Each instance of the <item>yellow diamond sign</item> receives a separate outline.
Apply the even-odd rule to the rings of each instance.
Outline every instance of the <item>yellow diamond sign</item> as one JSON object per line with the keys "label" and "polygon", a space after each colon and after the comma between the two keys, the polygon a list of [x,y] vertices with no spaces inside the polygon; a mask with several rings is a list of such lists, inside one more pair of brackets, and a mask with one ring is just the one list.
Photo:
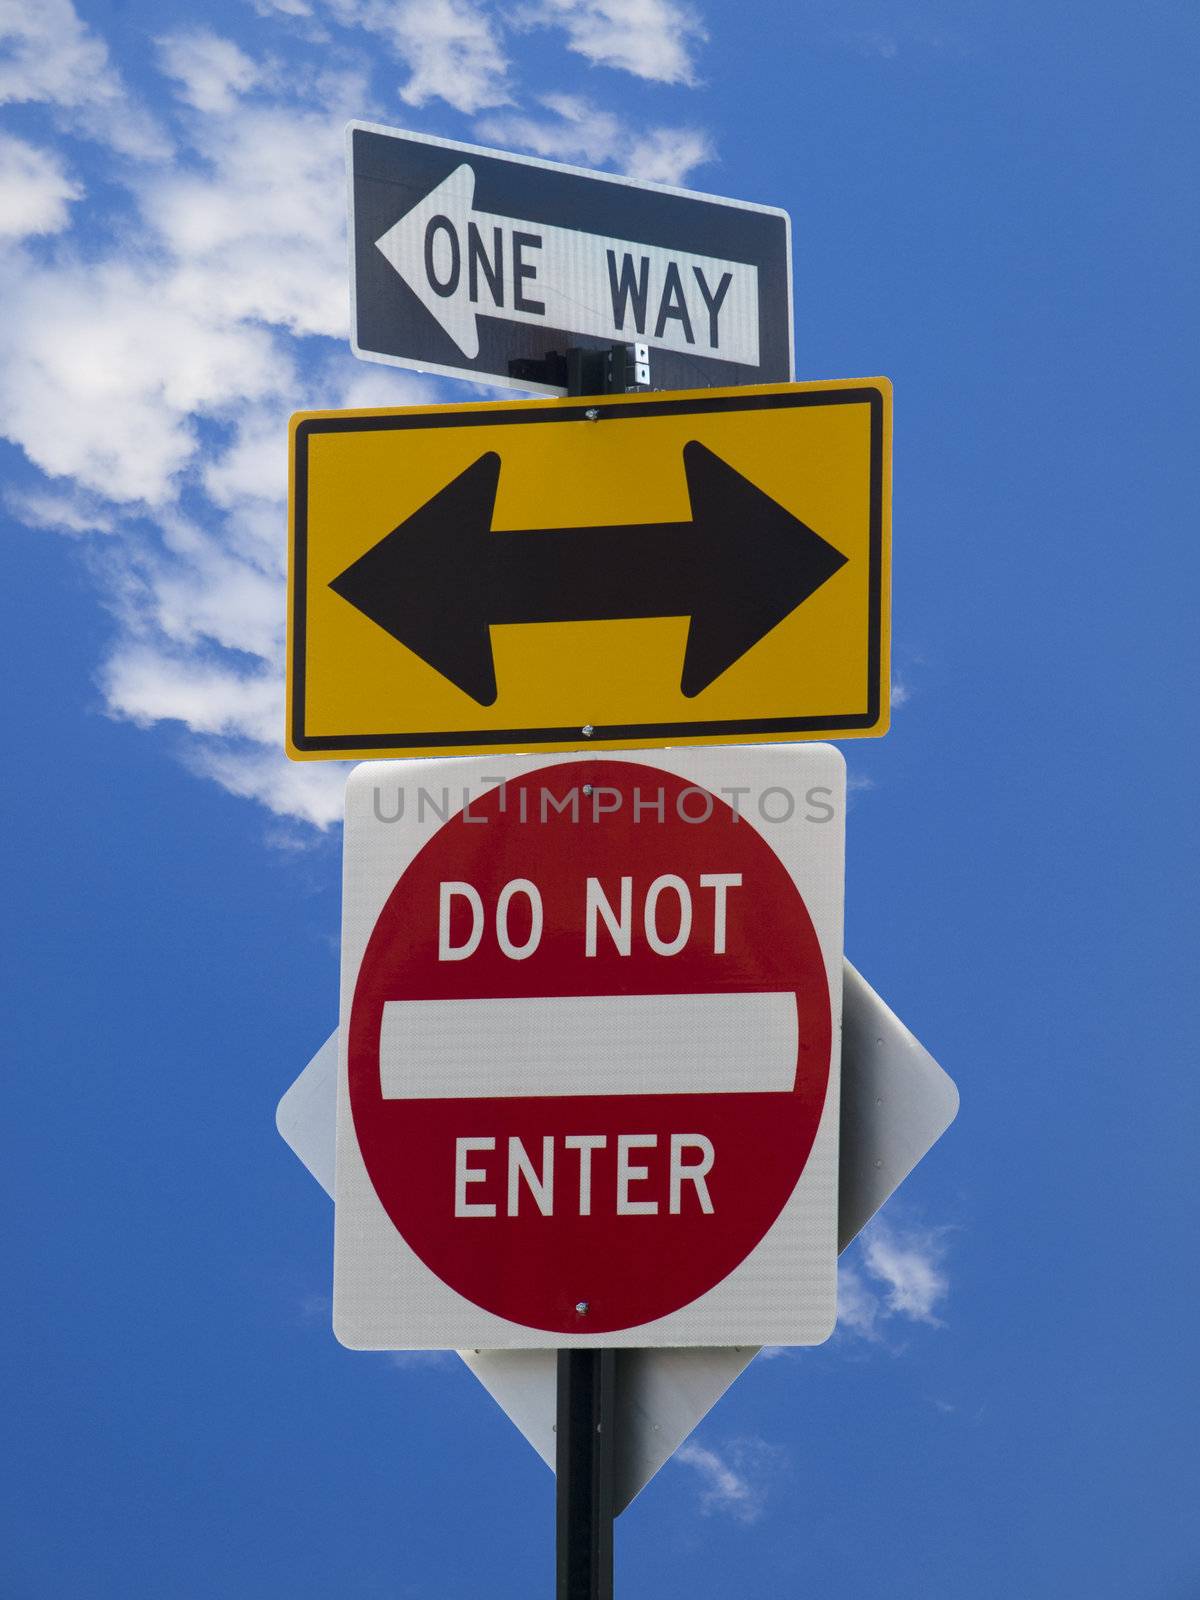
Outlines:
{"label": "yellow diamond sign", "polygon": [[297,759],[810,739],[883,734],[888,722],[891,394],[887,380],[873,380],[373,411],[303,413],[292,419],[287,749]]}

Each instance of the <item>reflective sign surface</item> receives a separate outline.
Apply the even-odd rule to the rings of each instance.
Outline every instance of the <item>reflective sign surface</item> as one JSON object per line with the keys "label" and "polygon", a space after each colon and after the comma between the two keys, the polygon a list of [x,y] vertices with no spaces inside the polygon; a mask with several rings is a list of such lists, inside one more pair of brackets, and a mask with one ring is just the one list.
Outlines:
{"label": "reflective sign surface", "polygon": [[890,385],[872,381],[300,416],[293,420],[288,751],[297,758],[734,742],[882,734],[887,728],[890,519]]}

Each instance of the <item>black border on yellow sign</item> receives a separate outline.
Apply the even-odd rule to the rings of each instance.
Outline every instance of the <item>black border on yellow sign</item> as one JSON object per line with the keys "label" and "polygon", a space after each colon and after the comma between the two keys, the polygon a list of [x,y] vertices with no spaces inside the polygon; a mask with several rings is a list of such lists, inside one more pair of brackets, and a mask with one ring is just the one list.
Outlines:
{"label": "black border on yellow sign", "polygon": [[631,421],[648,416],[853,404],[869,406],[870,442],[867,711],[818,716],[595,725],[588,743],[594,747],[607,740],[669,741],[673,739],[731,736],[839,733],[870,728],[879,721],[883,606],[884,400],[879,388],[867,386],[739,395],[727,394],[625,404],[590,398],[530,409],[501,407],[373,415],[349,414],[305,419],[296,425],[294,439],[291,741],[298,752],[336,755],[408,747],[516,746],[558,742],[578,746],[580,726],[460,729],[309,735],[304,730],[305,703],[308,500],[308,440],[311,434],[479,426],[544,425],[577,420],[584,411],[611,422]]}

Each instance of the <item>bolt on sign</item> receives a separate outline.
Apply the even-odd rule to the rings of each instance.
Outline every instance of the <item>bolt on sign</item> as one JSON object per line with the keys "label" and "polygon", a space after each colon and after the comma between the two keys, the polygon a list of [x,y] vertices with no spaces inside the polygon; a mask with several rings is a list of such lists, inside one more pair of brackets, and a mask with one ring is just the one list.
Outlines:
{"label": "bolt on sign", "polygon": [[365,359],[550,393],[565,392],[548,370],[547,357],[618,342],[648,344],[652,383],[661,388],[781,381],[792,378],[790,223],[785,212],[766,207],[357,122],[347,127],[352,297],[352,349]]}
{"label": "bolt on sign", "polygon": [[891,389],[885,379],[566,400],[299,414],[292,421],[288,751],[296,759],[690,743],[721,743],[883,734],[888,722]]}
{"label": "bolt on sign", "polygon": [[362,765],[347,783],[333,1324],[340,1340],[354,1348],[626,1346],[820,1343],[835,1321],[845,766],[834,747],[755,748]]}

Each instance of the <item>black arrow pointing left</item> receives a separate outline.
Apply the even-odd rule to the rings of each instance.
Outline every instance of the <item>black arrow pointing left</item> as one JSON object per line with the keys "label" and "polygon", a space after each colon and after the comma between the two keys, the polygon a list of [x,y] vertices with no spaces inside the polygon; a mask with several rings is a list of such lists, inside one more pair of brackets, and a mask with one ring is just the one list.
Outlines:
{"label": "black arrow pointing left", "polygon": [[679,688],[689,699],[699,694],[839,570],[848,558],[699,442],[691,440],[682,451],[692,511],[691,521],[609,526],[491,531],[501,461],[494,451],[481,457],[331,582],[330,588],[483,706],[498,698],[489,627],[506,624],[679,616],[691,617]]}

